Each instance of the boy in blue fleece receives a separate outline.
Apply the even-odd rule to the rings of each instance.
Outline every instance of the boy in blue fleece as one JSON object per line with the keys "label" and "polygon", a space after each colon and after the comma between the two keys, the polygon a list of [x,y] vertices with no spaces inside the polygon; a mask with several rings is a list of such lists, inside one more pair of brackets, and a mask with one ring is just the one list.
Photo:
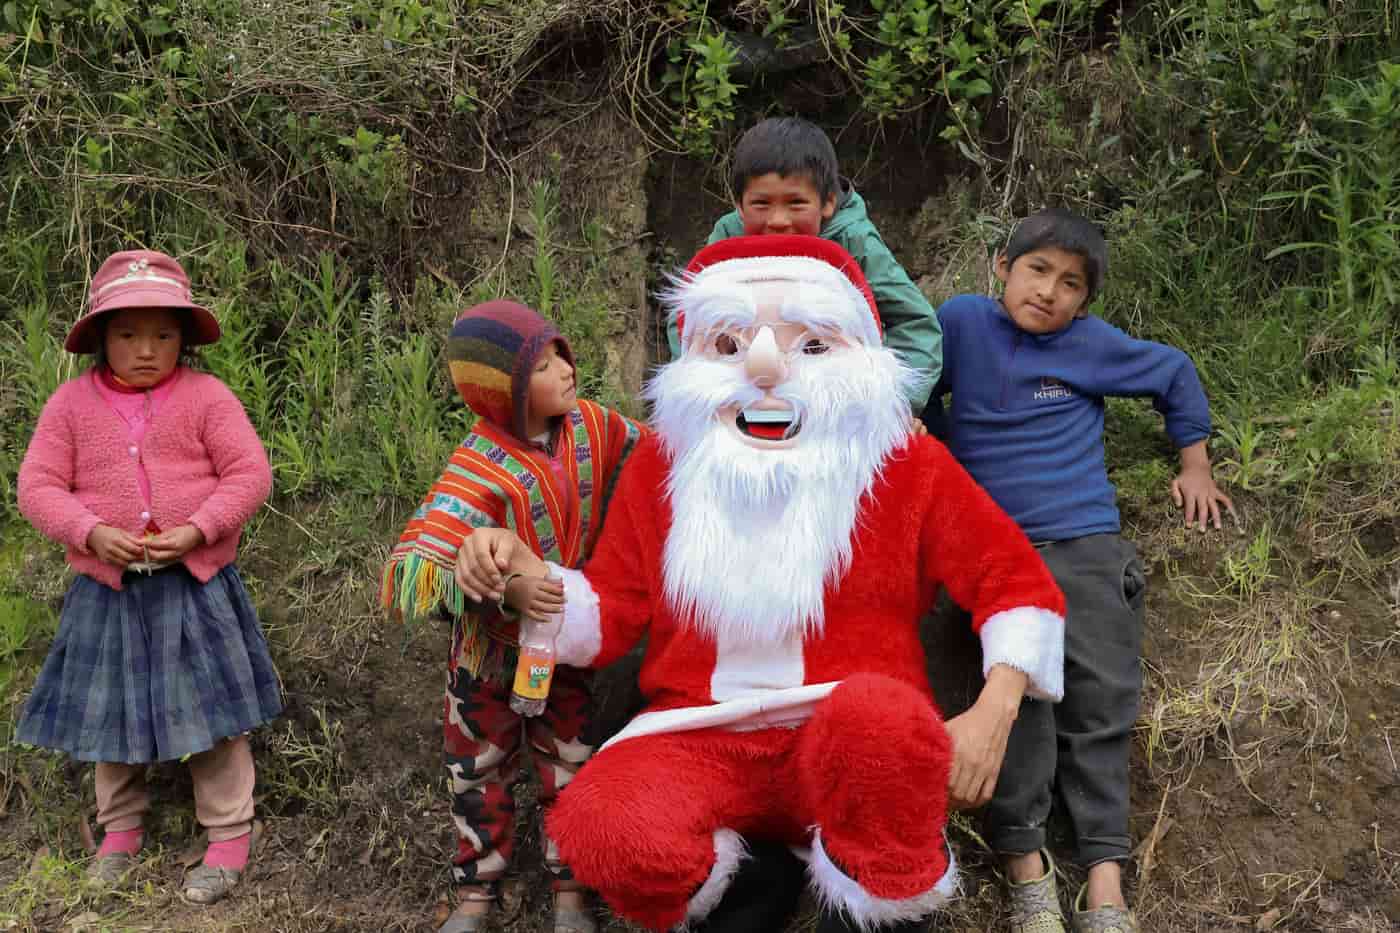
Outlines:
{"label": "boy in blue fleece", "polygon": [[[1121,893],[1121,867],[1129,857],[1129,749],[1141,688],[1140,650],[1146,577],[1132,545],[1121,538],[1115,494],[1103,461],[1104,397],[1151,397],[1180,456],[1181,470],[1170,488],[1189,525],[1220,527],[1222,506],[1233,514],[1233,505],[1213,481],[1206,445],[1211,429],[1207,400],[1191,360],[1175,348],[1131,337],[1085,312],[1106,271],[1106,246],[1098,227],[1067,211],[1047,209],[1019,223],[996,266],[1004,297],[965,295],[948,300],[937,312],[944,336],[944,367],[924,416],[931,432],[943,438],[957,459],[1036,544],[1067,598],[1064,699],[1059,705],[1027,700],[1008,736],[1006,754],[987,813],[987,840],[1001,855],[1011,888],[1014,933],[1060,933],[1065,930],[1044,834],[1055,785],[1070,818],[1081,863],[1089,875],[1075,902],[1071,925],[1078,931],[1129,933],[1139,928]],[[946,415],[941,400],[952,396]]]}

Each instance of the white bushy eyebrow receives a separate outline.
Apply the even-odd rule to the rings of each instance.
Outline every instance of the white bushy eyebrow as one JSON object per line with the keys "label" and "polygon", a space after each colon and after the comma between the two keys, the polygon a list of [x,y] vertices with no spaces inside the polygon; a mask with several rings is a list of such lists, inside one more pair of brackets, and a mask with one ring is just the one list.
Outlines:
{"label": "white bushy eyebrow", "polygon": [[[780,306],[780,318],[786,322],[802,324],[818,335],[831,336],[860,335],[864,330],[852,317],[850,304],[846,297],[834,293],[829,289],[802,283],[794,283],[792,292],[785,296]],[[860,313],[868,313],[862,308]]]}
{"label": "white bushy eyebrow", "polygon": [[752,326],[757,316],[757,304],[752,288],[736,289],[733,282],[692,282],[680,284],[668,293],[668,303],[685,316],[689,335],[681,335],[684,340],[691,335]]}

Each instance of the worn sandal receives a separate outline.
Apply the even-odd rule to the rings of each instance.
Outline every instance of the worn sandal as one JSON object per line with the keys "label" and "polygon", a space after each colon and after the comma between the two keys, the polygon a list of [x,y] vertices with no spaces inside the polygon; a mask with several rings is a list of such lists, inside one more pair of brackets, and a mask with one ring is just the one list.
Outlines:
{"label": "worn sandal", "polygon": [[553,933],[597,933],[597,923],[591,911],[584,909],[556,907],[554,911],[553,924]]}
{"label": "worn sandal", "polygon": [[188,872],[184,881],[183,898],[189,902],[202,905],[214,904],[226,897],[237,885],[243,872],[233,869],[200,864]]}
{"label": "worn sandal", "polygon": [[1040,853],[1047,870],[1041,878],[1025,882],[1008,882],[1012,911],[1010,930],[1014,933],[1066,933],[1063,916],[1058,900],[1054,864],[1048,851],[1042,849]]}
{"label": "worn sandal", "polygon": [[490,910],[480,913],[463,913],[462,909],[465,905],[475,903],[495,903],[498,899],[498,887],[493,883],[487,886],[488,892],[472,892],[462,899],[438,929],[437,933],[477,933],[484,928],[488,919],[492,914]]}
{"label": "worn sandal", "polygon": [[[244,869],[238,869],[200,864],[186,873],[182,895],[187,902],[202,905],[211,905],[225,898],[239,883]],[[258,848],[264,827],[261,820],[254,820],[250,832],[248,858],[249,862]]]}
{"label": "worn sandal", "polygon": [[93,883],[107,885],[118,885],[136,865],[137,856],[126,852],[112,852],[107,854],[97,856],[90,862],[86,871],[86,878]]}
{"label": "worn sandal", "polygon": [[1076,898],[1072,921],[1073,933],[1139,933],[1139,926],[1134,914],[1127,907],[1112,905],[1103,906],[1092,909],[1083,909],[1087,901],[1087,884],[1082,886]]}

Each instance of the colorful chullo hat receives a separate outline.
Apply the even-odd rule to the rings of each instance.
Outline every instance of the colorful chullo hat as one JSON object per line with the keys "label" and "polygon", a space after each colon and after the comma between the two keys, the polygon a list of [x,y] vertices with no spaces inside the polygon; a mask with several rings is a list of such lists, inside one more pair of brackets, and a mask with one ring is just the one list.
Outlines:
{"label": "colorful chullo hat", "polygon": [[[497,495],[480,469],[481,451],[461,445],[408,523],[390,557],[382,576],[381,603],[388,609],[406,619],[428,618],[443,609],[462,622],[461,662],[474,677],[498,674],[507,659],[506,649],[516,641],[515,626],[490,603],[469,604],[453,577],[457,554],[469,533],[482,524],[484,513],[477,503]],[[536,312],[517,302],[496,300],[466,310],[454,321],[446,351],[453,383],[469,409],[523,446],[531,444],[526,430],[529,381],[539,357],[552,342],[571,365],[574,361],[567,342],[552,324]],[[508,453],[497,447],[492,453]]]}
{"label": "colorful chullo hat", "polygon": [[712,323],[708,311],[715,310],[723,317],[735,291],[773,280],[809,290],[810,296],[821,296],[823,315],[848,336],[872,346],[880,346],[883,332],[875,299],[858,261],[837,243],[815,236],[791,234],[762,234],[728,238],[706,246],[693,257],[682,276],[665,297],[675,317],[683,346],[689,336],[687,327],[708,328]]}
{"label": "colorful chullo hat", "polygon": [[530,443],[526,428],[529,384],[536,362],[551,342],[572,367],[574,358],[567,342],[547,319],[525,305],[506,300],[494,300],[468,309],[457,317],[448,340],[447,355],[453,382],[464,401],[472,411],[510,433],[522,443]]}

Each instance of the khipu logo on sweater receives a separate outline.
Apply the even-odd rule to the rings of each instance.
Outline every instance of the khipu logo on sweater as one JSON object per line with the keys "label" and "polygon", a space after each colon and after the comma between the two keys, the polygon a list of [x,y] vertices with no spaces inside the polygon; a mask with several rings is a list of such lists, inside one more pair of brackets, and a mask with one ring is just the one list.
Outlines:
{"label": "khipu logo on sweater", "polygon": [[1052,377],[1043,377],[1040,381],[1040,387],[1034,394],[1034,399],[1038,401],[1065,398],[1071,397],[1073,393],[1064,383]]}

